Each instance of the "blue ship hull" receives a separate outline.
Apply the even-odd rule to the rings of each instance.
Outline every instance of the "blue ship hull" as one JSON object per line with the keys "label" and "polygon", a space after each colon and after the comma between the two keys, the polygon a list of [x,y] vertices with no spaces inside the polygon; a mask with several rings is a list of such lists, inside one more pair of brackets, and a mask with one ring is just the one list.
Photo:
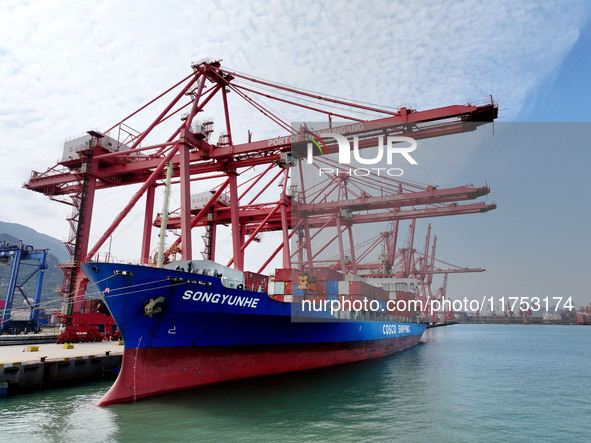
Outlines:
{"label": "blue ship hull", "polygon": [[286,303],[275,300],[264,293],[223,286],[221,278],[170,269],[108,263],[89,263],[81,266],[89,279],[88,291],[93,292],[92,284],[102,293],[124,339],[125,347],[121,373],[112,388],[98,404],[103,405],[131,400],[161,393],[229,380],[354,362],[387,355],[418,343],[425,329],[425,324],[392,322],[384,315],[374,315],[372,319],[345,320],[327,310],[316,311],[304,308],[302,303]]}

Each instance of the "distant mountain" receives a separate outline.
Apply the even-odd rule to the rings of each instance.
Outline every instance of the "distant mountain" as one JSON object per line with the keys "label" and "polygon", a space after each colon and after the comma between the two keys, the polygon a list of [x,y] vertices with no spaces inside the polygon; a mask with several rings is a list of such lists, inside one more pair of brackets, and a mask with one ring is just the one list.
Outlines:
{"label": "distant mountain", "polygon": [[18,240],[22,240],[25,244],[30,245],[37,249],[49,249],[50,253],[57,257],[59,261],[69,261],[69,254],[66,248],[61,241],[45,234],[40,233],[29,227],[15,223],[9,223],[0,221],[0,237],[2,233],[10,235]]}

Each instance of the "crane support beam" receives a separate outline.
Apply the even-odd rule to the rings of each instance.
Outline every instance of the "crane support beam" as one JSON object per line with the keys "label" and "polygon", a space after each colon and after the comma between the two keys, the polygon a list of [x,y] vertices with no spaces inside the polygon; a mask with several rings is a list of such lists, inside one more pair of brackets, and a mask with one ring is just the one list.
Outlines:
{"label": "crane support beam", "polygon": [[324,202],[325,203],[294,204],[295,210],[304,214],[316,215],[326,213],[335,213],[342,209],[349,209],[354,211],[373,210],[388,208],[443,203],[476,199],[490,193],[490,187],[486,186],[478,187],[466,186],[452,188],[438,189],[431,187],[424,191],[411,192],[407,192],[394,195],[380,196],[374,196],[362,195],[360,198],[352,200]]}
{"label": "crane support beam", "polygon": [[[429,138],[474,130],[479,123],[472,119],[480,118],[491,113],[491,109],[496,109],[495,105],[490,104],[483,107],[477,107],[468,105],[447,107],[428,111],[413,112],[406,123],[422,122],[421,117],[429,118],[425,122],[445,120],[445,122],[429,127],[418,127],[408,131],[408,123],[400,127],[400,119],[394,117],[355,124],[362,127],[357,129],[348,129],[351,135],[363,134],[366,138],[359,141],[359,149],[376,146],[375,135],[384,136],[384,131],[391,130],[387,135],[407,136],[417,139]],[[273,153],[290,150],[299,144],[304,144],[307,140],[304,132],[297,134],[230,146],[213,146],[206,141],[191,137],[189,145],[196,149],[190,153],[190,175],[224,171],[225,166],[220,162],[214,160],[227,160],[231,157],[234,169],[275,162],[277,158]],[[99,189],[112,187],[121,183],[130,184],[144,182],[149,176],[151,171],[161,163],[162,155],[138,157],[137,152],[121,151],[114,153],[107,153],[111,162],[100,165],[96,174],[98,178],[103,178],[98,185]],[[29,180],[23,187],[49,195],[64,195],[75,193],[77,189],[75,172],[53,172],[53,168],[43,174],[34,171]],[[173,178],[179,177],[180,156],[171,159],[175,167]],[[328,153],[338,152],[338,144],[327,144]],[[454,117],[463,119],[459,122],[450,122],[446,120]],[[80,165],[68,164],[74,171]],[[143,151],[160,146],[156,145],[152,147],[144,147]],[[184,137],[189,138],[191,133],[186,133]]]}
{"label": "crane support beam", "polygon": [[[341,210],[349,209],[353,211],[375,210],[397,208],[408,206],[424,205],[440,203],[447,203],[475,199],[490,192],[490,188],[486,186],[476,188],[472,186],[464,186],[455,188],[439,189],[431,189],[421,192],[410,192],[387,196],[373,197],[362,196],[358,199],[333,201],[324,203],[310,204],[291,203],[290,213],[297,217],[307,218],[311,215],[315,216],[340,214]],[[254,205],[240,206],[240,210],[244,217],[258,220],[268,212],[269,208],[273,208],[273,204],[266,204],[262,205]],[[215,218],[222,224],[228,224],[231,217],[231,207],[217,207],[215,211]],[[170,229],[180,229],[179,217],[170,217],[169,222]],[[159,226],[159,220],[155,220],[155,226]],[[271,218],[270,222],[275,221]]]}
{"label": "crane support beam", "polygon": [[[402,210],[398,209],[367,214],[352,215],[347,221],[352,224],[363,223],[373,223],[387,221],[408,220],[435,217],[468,214],[484,213],[496,209],[496,204],[489,204],[482,202],[470,204],[451,204],[444,206],[419,209]],[[269,214],[269,208],[259,208],[239,211],[239,224],[257,226],[263,222]],[[334,219],[335,215],[328,215],[309,218],[307,222],[310,229],[319,228],[323,226],[336,226]],[[232,211],[225,207],[214,209],[214,217],[218,224],[230,225],[232,221]],[[281,224],[282,216],[274,211],[275,207],[270,207],[274,215],[267,219],[266,227],[262,228],[262,232],[281,230]],[[172,217],[168,221],[169,229],[180,229],[180,219]],[[287,218],[292,220],[289,226],[292,227],[293,222],[301,217],[292,215],[290,206],[286,206]],[[208,220],[202,220],[193,226],[207,226]],[[154,221],[154,226],[160,227],[160,218]]]}

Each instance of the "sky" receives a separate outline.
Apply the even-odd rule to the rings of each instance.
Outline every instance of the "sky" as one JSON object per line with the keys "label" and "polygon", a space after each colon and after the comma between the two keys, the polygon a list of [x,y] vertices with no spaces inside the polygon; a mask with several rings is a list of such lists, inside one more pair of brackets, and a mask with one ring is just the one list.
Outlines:
{"label": "sky", "polygon": [[[499,209],[487,214],[429,220],[438,239],[438,256],[461,266],[486,267],[487,273],[449,276],[448,293],[452,298],[511,295],[572,295],[577,305],[590,303],[591,295],[585,273],[590,265],[591,242],[586,223],[591,213],[586,165],[591,159],[588,149],[591,94],[591,5],[584,1],[426,1],[418,2],[386,1],[367,2],[269,1],[248,2],[134,1],[106,1],[91,3],[75,1],[4,1],[0,3],[0,157],[5,170],[0,185],[0,220],[22,224],[62,240],[68,235],[67,207],[21,187],[33,171],[44,171],[56,163],[62,152],[64,140],[92,129],[104,130],[190,73],[190,63],[205,57],[223,60],[223,65],[240,72],[308,90],[391,107],[407,105],[420,110],[493,98],[499,103],[500,115],[496,123],[480,129],[471,139],[450,140],[445,151],[423,149],[420,165],[429,183],[445,186],[488,183]],[[139,255],[139,230],[134,223],[143,216],[141,208],[135,208],[113,237],[113,251],[125,260]],[[244,141],[250,129],[255,140],[284,134],[236,103],[233,126],[238,141]],[[127,202],[118,190],[96,201],[92,235],[96,238],[111,220],[104,215]],[[302,111],[295,113],[277,105],[278,111],[295,122],[314,119]],[[418,223],[417,239],[421,247],[427,222]],[[137,232],[138,242],[127,243]]]}

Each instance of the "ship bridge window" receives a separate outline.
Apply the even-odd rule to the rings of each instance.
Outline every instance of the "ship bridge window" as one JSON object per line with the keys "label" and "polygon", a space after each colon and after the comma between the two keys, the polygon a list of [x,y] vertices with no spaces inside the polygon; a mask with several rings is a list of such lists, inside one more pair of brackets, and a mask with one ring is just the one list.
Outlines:
{"label": "ship bridge window", "polygon": [[222,275],[223,274],[216,269],[193,269],[191,272],[194,274],[211,276],[214,277],[221,277]]}
{"label": "ship bridge window", "polygon": [[194,275],[200,275],[217,278],[220,278],[221,283],[228,288],[239,289],[244,286],[244,273],[240,271],[221,265],[220,264],[210,260],[185,260],[166,264],[164,268],[189,272]]}
{"label": "ship bridge window", "polygon": [[220,282],[221,280],[222,285],[228,288],[237,289],[243,289],[244,285],[244,284],[243,280],[237,279],[232,279],[228,277],[222,276]]}

